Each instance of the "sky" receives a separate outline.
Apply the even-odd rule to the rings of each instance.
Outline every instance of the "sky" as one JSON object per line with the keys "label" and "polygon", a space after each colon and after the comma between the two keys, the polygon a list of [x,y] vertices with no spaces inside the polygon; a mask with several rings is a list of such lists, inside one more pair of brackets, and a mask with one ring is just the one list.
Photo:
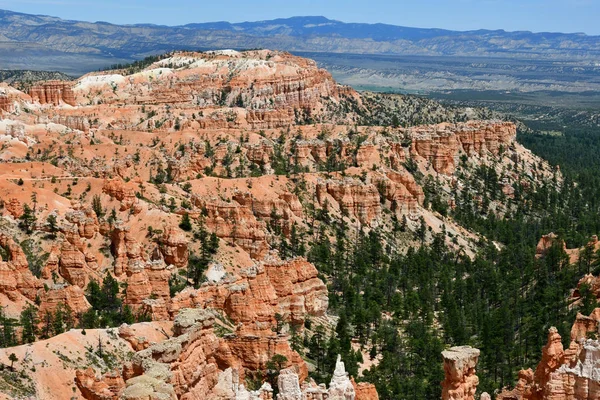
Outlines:
{"label": "sky", "polygon": [[68,19],[88,21],[104,21],[119,24],[148,23],[168,25],[180,25],[196,22],[228,21],[232,22],[255,21],[296,16],[319,15],[346,22],[384,23],[402,26],[440,28],[456,30],[488,29],[523,30],[538,32],[582,32],[593,35],[600,35],[600,0],[361,0],[223,0],[217,1],[177,0],[0,0],[0,9],[36,14],[50,15]]}

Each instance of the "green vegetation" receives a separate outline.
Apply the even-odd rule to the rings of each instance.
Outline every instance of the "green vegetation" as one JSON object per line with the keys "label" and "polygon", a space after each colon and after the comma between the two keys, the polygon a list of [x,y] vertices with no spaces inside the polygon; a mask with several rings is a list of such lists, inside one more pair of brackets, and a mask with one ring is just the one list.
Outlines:
{"label": "green vegetation", "polygon": [[143,313],[135,315],[128,305],[124,305],[119,295],[120,291],[119,283],[109,272],[104,279],[101,286],[98,282],[93,280],[88,284],[86,297],[92,307],[85,313],[81,317],[80,323],[81,327],[89,329],[103,327],[107,326],[111,327],[118,326],[124,323],[131,324],[137,321],[141,321],[148,320],[148,316]]}
{"label": "green vegetation", "polygon": [[[465,189],[454,190],[450,195],[457,208],[448,208],[435,179],[420,177],[426,196],[425,203],[434,210],[452,217],[462,225],[485,236],[479,244],[480,251],[473,259],[446,246],[445,232],[434,236],[432,244],[400,254],[383,231],[360,232],[355,238],[346,224],[327,213],[317,213],[316,217],[323,223],[314,241],[309,245],[308,257],[327,279],[330,293],[330,310],[340,315],[340,321],[347,321],[348,334],[380,362],[364,373],[365,380],[375,383],[381,399],[438,399],[440,395],[439,383],[443,378],[439,353],[447,346],[470,344],[482,350],[479,367],[480,390],[490,392],[516,383],[518,369],[537,367],[549,327],[556,326],[568,347],[570,329],[577,311],[588,313],[598,305],[597,299],[584,286],[580,307],[569,307],[568,297],[583,274],[600,272],[600,256],[585,248],[577,265],[570,266],[566,255],[558,241],[541,260],[535,257],[535,246],[542,235],[553,231],[571,247],[584,246],[593,234],[600,232],[600,179],[597,172],[600,168],[600,132],[596,129],[571,128],[559,136],[520,133],[519,140],[543,157],[562,166],[565,184],[557,185],[558,175],[548,177],[535,184],[522,178],[512,187],[514,198],[508,198],[502,189],[503,177],[490,166],[483,165],[468,171],[464,165],[457,170],[466,181]],[[330,338],[318,329],[308,344],[308,357],[318,366],[314,376],[318,382],[327,382],[326,370],[331,369],[331,346],[337,346],[351,374],[356,376],[356,353],[343,350],[344,333],[338,325],[337,333]],[[489,210],[492,200],[510,205],[502,218]],[[415,240],[423,241],[427,228],[422,224],[413,234]],[[530,174],[515,163],[510,170],[521,174]],[[405,223],[396,225],[396,235],[406,231]]]}

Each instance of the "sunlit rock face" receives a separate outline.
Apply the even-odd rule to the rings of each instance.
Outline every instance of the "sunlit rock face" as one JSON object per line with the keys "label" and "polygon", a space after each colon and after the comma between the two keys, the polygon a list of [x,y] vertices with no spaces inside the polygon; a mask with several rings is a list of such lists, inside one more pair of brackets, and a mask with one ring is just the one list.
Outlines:
{"label": "sunlit rock face", "polygon": [[480,350],[468,346],[454,347],[443,352],[445,378],[442,384],[442,400],[474,400],[477,387],[479,383],[479,379],[476,374],[476,368],[480,352]]}

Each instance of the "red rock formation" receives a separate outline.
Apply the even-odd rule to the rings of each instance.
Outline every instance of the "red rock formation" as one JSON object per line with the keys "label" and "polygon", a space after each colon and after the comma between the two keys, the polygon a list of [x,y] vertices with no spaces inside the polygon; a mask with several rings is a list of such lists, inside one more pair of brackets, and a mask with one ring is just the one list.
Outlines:
{"label": "red rock formation", "polygon": [[54,123],[66,126],[66,127],[84,132],[89,132],[90,125],[88,119],[83,116],[59,115],[52,119]]}
{"label": "red rock formation", "polygon": [[38,290],[42,288],[43,284],[34,276],[29,269],[27,259],[21,247],[10,237],[0,232],[0,245],[8,255],[8,261],[4,261],[0,260],[0,293],[6,294],[11,301],[17,301],[21,295],[32,301],[35,300]]}
{"label": "red rock formation", "polygon": [[128,227],[122,224],[116,224],[111,231],[111,252],[114,258],[114,274],[118,277],[129,271],[130,266],[134,269],[141,264],[143,265],[147,260],[147,256],[142,245],[141,246],[138,242],[131,234]]}
{"label": "red rock formation", "polygon": [[318,271],[314,265],[301,258],[298,258],[288,262],[272,263],[265,264],[266,273],[272,286],[275,290],[277,296],[278,312],[285,316],[289,316],[290,320],[296,323],[303,322],[306,315],[319,316],[323,316],[328,306],[328,299],[326,295],[327,290],[325,285],[318,277]]}
{"label": "red rock formation", "polygon": [[170,302],[169,284],[168,283],[171,273],[167,271],[163,262],[151,262],[144,264],[140,263],[132,265],[128,268],[126,281],[127,285],[125,303],[131,306],[135,312],[141,309],[148,310],[153,320],[169,320],[169,315],[165,306]]}
{"label": "red rock formation", "polygon": [[33,101],[37,101],[41,104],[51,104],[57,106],[64,103],[72,106],[76,105],[74,94],[72,90],[72,84],[67,82],[59,81],[47,81],[34,86],[30,89],[29,94]]}
{"label": "red rock formation", "polygon": [[13,102],[8,96],[4,95],[0,95],[0,111],[4,111],[9,113],[13,111],[14,107]]}
{"label": "red rock formation", "polygon": [[268,248],[265,232],[266,226],[264,222],[258,221],[248,206],[243,206],[236,202],[228,202],[218,199],[207,199],[195,197],[193,200],[195,206],[206,211],[207,215],[205,221],[207,229],[212,232],[215,232],[218,237],[230,243],[233,243],[241,247],[250,254],[252,258],[261,259],[265,255]]}
{"label": "red rock formation", "polygon": [[[317,182],[317,200],[322,207],[328,199],[333,199],[335,204],[337,204],[342,212],[357,219],[364,224],[370,225],[374,218],[380,215],[381,211],[380,195],[376,187],[370,184],[363,184],[362,182],[352,179],[346,179],[342,181],[330,180]],[[328,204],[333,204],[329,200]]]}
{"label": "red rock formation", "polygon": [[132,328],[125,324],[123,324],[119,329],[119,337],[127,341],[131,346],[135,352],[138,352],[147,349],[151,345],[145,338],[138,336]]}
{"label": "red rock formation", "polygon": [[480,354],[479,350],[466,346],[461,347],[454,347],[448,350],[443,351],[445,379],[442,384],[442,400],[474,400],[476,391],[479,381],[475,370],[478,360]]}
{"label": "red rock formation", "polygon": [[136,214],[141,211],[139,200],[136,196],[136,185],[132,182],[126,183],[118,179],[104,181],[103,192],[115,198],[121,202],[120,211],[132,210]]}
{"label": "red rock formation", "polygon": [[356,383],[352,377],[351,381],[355,391],[356,395],[355,400],[379,400],[379,397],[375,387],[373,384],[365,382]]}
{"label": "red rock formation", "polygon": [[520,371],[518,385],[511,391],[504,391],[496,398],[500,400],[567,400],[576,399],[586,400],[597,399],[600,394],[600,385],[596,380],[599,372],[596,361],[600,355],[600,343],[595,339],[589,337],[597,337],[600,318],[600,309],[596,309],[589,317],[578,314],[575,322],[571,331],[571,342],[569,348],[564,351],[560,336],[555,328],[550,329],[547,343],[542,352],[542,359],[534,374],[531,370]]}
{"label": "red rock formation", "polygon": [[[169,61],[159,61],[152,68],[162,67],[165,62],[182,65],[188,64],[191,68],[153,79],[152,84],[142,89],[137,85],[115,88],[110,85],[100,86],[104,99],[116,104],[130,103],[145,104],[167,104],[171,105],[194,104],[208,110],[195,121],[203,129],[217,129],[247,126],[253,129],[269,129],[289,126],[303,120],[345,120],[345,116],[330,111],[325,105],[336,104],[347,97],[360,105],[361,99],[354,90],[337,84],[328,72],[318,68],[315,62],[285,53],[262,50],[235,54],[179,53]],[[191,123],[186,119],[179,123],[184,127]],[[127,95],[119,96],[122,92]]]}
{"label": "red rock formation", "polygon": [[[163,393],[166,398],[178,398],[188,400],[203,399],[210,398],[209,393],[218,384],[219,362],[224,362],[219,354],[221,341],[213,332],[214,316],[209,312],[202,310],[184,310],[175,320],[174,332],[176,336],[139,352],[133,357],[132,375],[127,377],[126,386],[121,395],[123,399],[156,398],[154,394]],[[140,397],[141,392],[144,397]]]}
{"label": "red rock formation", "polygon": [[225,311],[229,319],[238,326],[235,334],[228,337],[221,353],[229,366],[239,366],[252,370],[260,370],[265,368],[266,364],[274,354],[284,355],[289,361],[289,366],[294,366],[303,380],[308,374],[306,366],[298,354],[292,351],[289,345],[287,336],[275,334],[273,330],[276,325],[275,314],[280,313],[290,322],[302,324],[306,315],[320,316],[325,313],[328,303],[326,287],[318,277],[316,268],[301,258],[288,263],[268,264],[261,268],[248,270],[237,280],[224,285],[206,285],[196,291],[183,291],[173,299],[172,313],[186,307],[205,308],[209,307]]}
{"label": "red rock formation", "polygon": [[23,206],[19,200],[15,198],[10,198],[7,203],[6,201],[5,203],[5,207],[8,213],[14,217],[15,219],[19,218],[23,215],[24,211]]}
{"label": "red rock formation", "polygon": [[60,288],[53,288],[47,291],[45,290],[39,290],[39,296],[40,300],[39,315],[43,316],[48,312],[54,314],[59,307],[69,307],[74,316],[84,313],[91,307],[85,296],[84,290],[77,286],[68,286]]}
{"label": "red rock formation", "polygon": [[84,208],[86,209],[73,211],[66,213],[65,219],[70,223],[75,225],[77,229],[77,233],[80,238],[93,239],[99,231],[99,225],[98,220],[94,211],[90,208]]}
{"label": "red rock formation", "polygon": [[516,135],[516,125],[507,122],[485,123],[477,121],[466,122],[468,123],[450,124],[446,123],[431,127],[428,126],[409,128],[406,131],[412,139],[411,155],[425,158],[436,171],[445,174],[451,174],[454,170],[459,151],[464,151],[468,156],[483,155],[487,152],[497,156],[502,146],[506,148],[514,142]]}
{"label": "red rock formation", "polygon": [[564,251],[567,251],[566,245],[563,241],[559,239],[557,235],[553,233],[546,234],[548,235],[543,235],[538,244],[536,248],[536,257],[538,258],[543,257],[546,253],[554,244],[558,242],[562,246]]}
{"label": "red rock formation", "polygon": [[185,291],[177,295],[173,300],[172,312],[177,312],[180,308],[191,307],[209,307],[225,310],[232,322],[244,324],[243,330],[255,331],[255,322],[261,322],[265,331],[270,331],[275,322],[274,315],[278,312],[298,322],[303,321],[306,313],[315,316],[323,315],[326,311],[328,306],[328,300],[326,286],[318,277],[318,272],[314,266],[303,259],[299,258],[288,262],[268,263],[262,267],[252,268],[242,272],[242,276],[225,284],[214,285],[206,285],[194,292]]}
{"label": "red rock formation", "polygon": [[542,360],[536,369],[534,376],[534,378],[542,387],[546,385],[546,377],[552,372],[559,368],[562,363],[564,355],[563,344],[562,346],[561,338],[556,328],[551,328],[549,331],[547,344],[542,350]]}
{"label": "red rock formation", "polygon": [[85,269],[87,267],[85,254],[79,250],[76,246],[68,242],[64,242],[60,252],[59,269],[59,274],[72,285],[76,285],[81,288],[85,288],[89,282],[90,277],[89,276]]}
{"label": "red rock formation", "polygon": [[422,189],[414,180],[410,174],[406,173],[400,173],[393,171],[389,171],[385,177],[373,177],[376,184],[384,198],[389,202],[389,208],[397,214],[401,215],[410,213],[416,211],[418,206],[422,204],[424,200],[424,193]]}
{"label": "red rock formation", "polygon": [[159,242],[160,251],[164,260],[167,265],[173,265],[177,267],[182,267],[187,266],[189,254],[188,247],[188,241],[184,233],[180,229],[169,227],[165,231]]}
{"label": "red rock formation", "polygon": [[264,221],[270,221],[273,214],[277,215],[278,220],[285,235],[289,235],[295,218],[296,217],[302,218],[303,214],[302,206],[297,196],[288,192],[280,194],[277,198],[271,198],[257,199],[249,192],[239,192],[234,194],[233,199],[242,206],[250,208],[257,218]]}
{"label": "red rock formation", "polygon": [[76,371],[75,383],[81,392],[84,398],[88,400],[115,400],[119,399],[119,395],[126,385],[121,375],[117,370],[106,374],[102,378],[98,378],[92,368],[88,368],[87,370],[83,371],[80,370]]}

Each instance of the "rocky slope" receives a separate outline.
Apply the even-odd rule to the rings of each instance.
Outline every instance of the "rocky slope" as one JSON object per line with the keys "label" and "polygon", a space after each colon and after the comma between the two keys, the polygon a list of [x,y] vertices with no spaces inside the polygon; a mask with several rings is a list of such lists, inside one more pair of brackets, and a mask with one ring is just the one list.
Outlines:
{"label": "rocky slope", "polygon": [[[269,369],[274,356],[279,356],[282,384],[296,394],[310,367],[291,344],[293,334],[315,334],[307,318],[331,327],[336,319],[328,314],[327,276],[302,256],[315,240],[336,240],[325,228],[333,218],[345,221],[352,236],[378,228],[384,244],[402,251],[438,238],[472,256],[478,249],[478,236],[466,230],[431,204],[456,207],[456,192],[467,192],[482,169],[496,173],[503,195],[488,200],[471,193],[467,204],[486,202],[490,211],[500,216],[514,209],[514,187],[527,191],[552,180],[560,185],[560,174],[517,143],[515,124],[496,120],[444,121],[434,125],[394,126],[359,125],[374,114],[368,99],[341,85],[313,62],[284,53],[264,50],[244,52],[175,53],[137,70],[125,69],[86,75],[71,84],[53,81],[35,85],[26,93],[0,86],[2,114],[0,122],[0,227],[0,300],[4,317],[18,318],[23,311],[34,307],[39,330],[50,335],[79,324],[107,322],[107,306],[100,299],[108,293],[121,303],[116,312],[163,327],[164,338],[145,339],[125,326],[117,332],[128,348],[109,365],[76,361],[61,370],[60,393],[79,398],[204,398],[219,390],[229,399],[255,374]],[[377,398],[372,386],[364,383],[352,384],[339,363],[329,389],[311,384],[302,389],[318,398]],[[49,318],[68,309],[73,322],[49,329]],[[42,390],[43,383],[28,388],[39,398],[55,398]],[[267,386],[253,398],[270,398]],[[160,325],[175,320],[172,332]],[[82,337],[81,329],[63,335]],[[36,358],[41,344],[36,343],[32,351]],[[44,382],[36,368],[34,381]],[[100,295],[94,284],[104,284]],[[76,377],[76,387],[65,386]]]}

